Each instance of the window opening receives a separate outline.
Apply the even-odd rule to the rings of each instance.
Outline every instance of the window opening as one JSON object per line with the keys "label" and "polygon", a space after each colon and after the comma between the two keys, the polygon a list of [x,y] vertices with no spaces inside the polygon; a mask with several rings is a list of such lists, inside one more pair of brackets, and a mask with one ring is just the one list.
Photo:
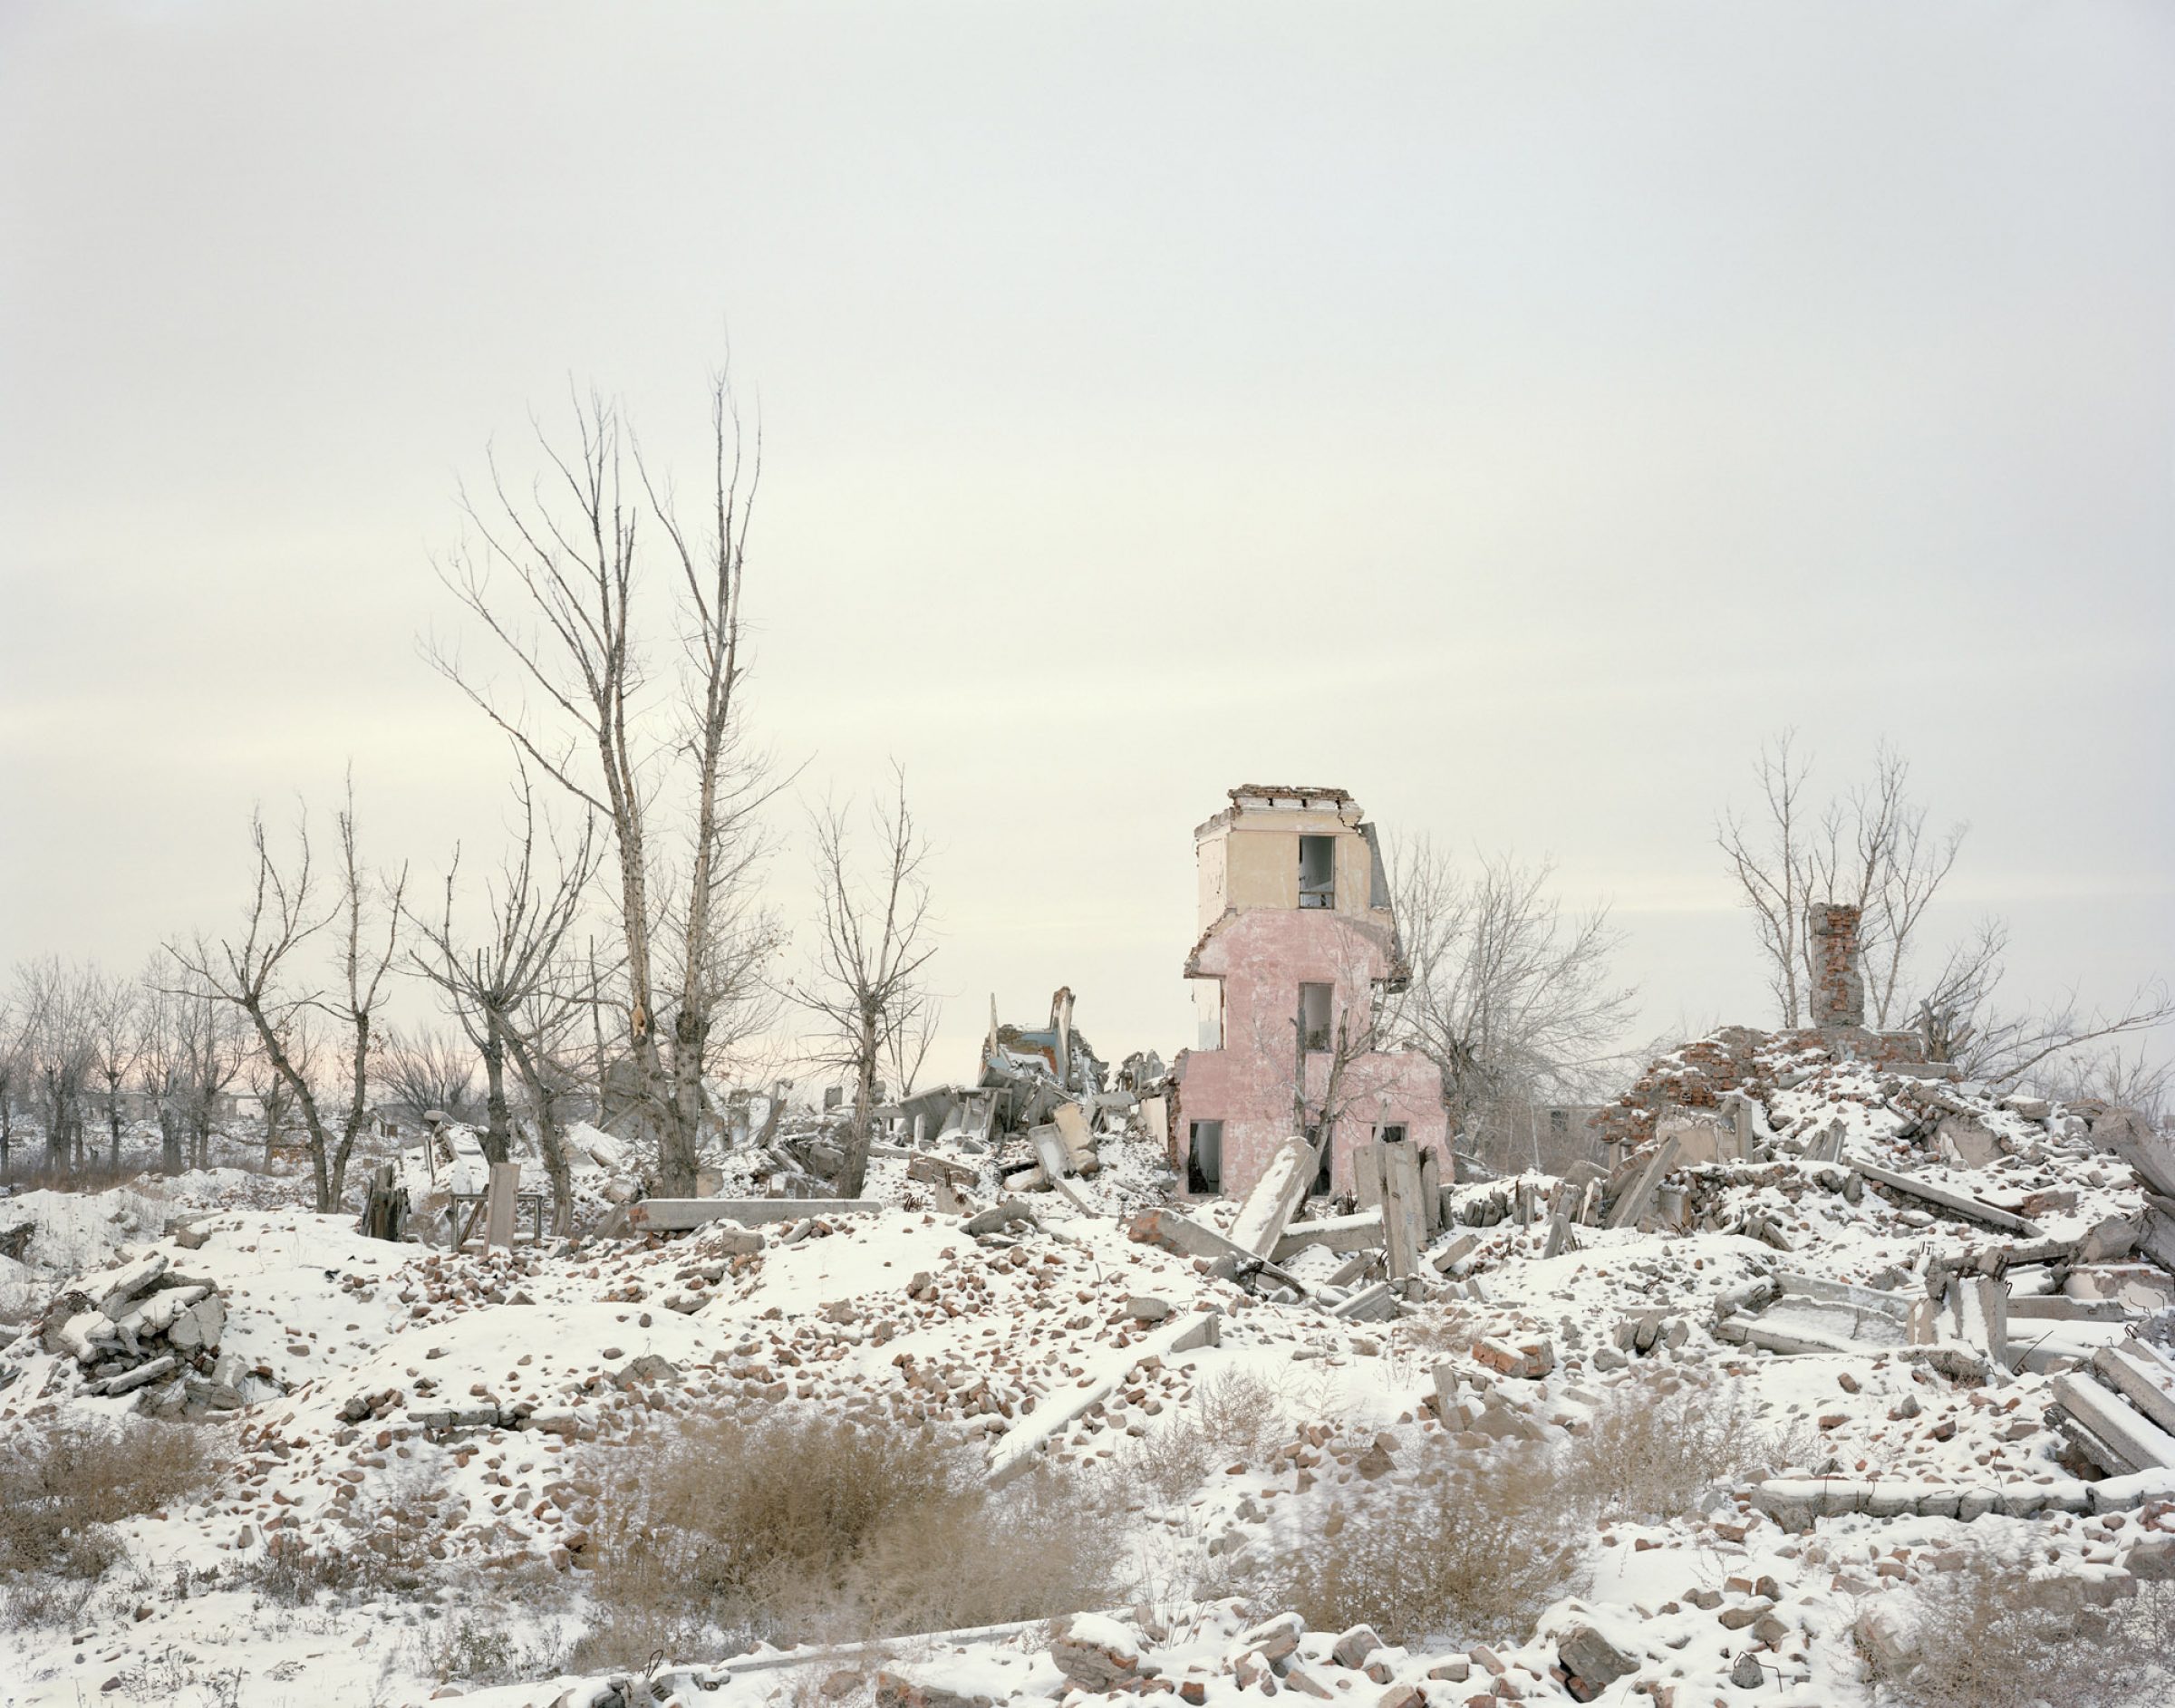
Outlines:
{"label": "window opening", "polygon": [[1335,900],[1335,837],[1327,835],[1301,835],[1299,839],[1300,878],[1300,907],[1323,909],[1333,908]]}

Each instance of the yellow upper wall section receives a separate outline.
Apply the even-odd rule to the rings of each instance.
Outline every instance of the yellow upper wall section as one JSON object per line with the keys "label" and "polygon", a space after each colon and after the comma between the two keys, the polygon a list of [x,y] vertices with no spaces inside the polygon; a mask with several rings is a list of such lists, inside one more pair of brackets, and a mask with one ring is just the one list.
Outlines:
{"label": "yellow upper wall section", "polygon": [[1364,917],[1371,912],[1371,855],[1368,844],[1356,827],[1357,809],[1297,808],[1247,806],[1219,815],[1196,832],[1201,930],[1204,931],[1227,911],[1262,907],[1297,910],[1300,903],[1300,836],[1326,835],[1334,839],[1335,868],[1334,912]]}

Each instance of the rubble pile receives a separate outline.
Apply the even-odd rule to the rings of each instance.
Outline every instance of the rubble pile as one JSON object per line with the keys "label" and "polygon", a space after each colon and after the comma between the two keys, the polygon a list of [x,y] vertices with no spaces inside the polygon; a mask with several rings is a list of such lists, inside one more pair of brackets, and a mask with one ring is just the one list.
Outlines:
{"label": "rubble pile", "polygon": [[[236,1208],[125,1250],[122,1264],[71,1279],[0,1358],[0,1430],[156,1406],[234,1360],[236,1404],[203,1411],[235,1443],[218,1490],[189,1509],[135,1521],[128,1544],[147,1572],[237,1585],[274,1559],[374,1558],[443,1587],[484,1567],[557,1588],[577,1623],[620,1446],[685,1414],[762,1418],[798,1407],[882,1432],[939,1430],[969,1446],[994,1486],[1039,1467],[1087,1485],[1139,1572],[1141,1605],[866,1652],[825,1648],[488,1690],[459,1684],[483,1704],[803,1699],[928,1708],[1170,1694],[1195,1704],[1282,1692],[1397,1708],[1557,1700],[1864,1703],[1858,1632],[1986,1549],[2026,1560],[2048,1596],[2107,1606],[2175,1571],[2175,1282],[2158,1252],[2160,1136],[2117,1111],[2003,1097],[1955,1079],[1923,1079],[1827,1047],[1717,1051],[1714,1103],[1667,1103],[1615,1167],[1463,1184],[1436,1179],[1416,1146],[1386,1140],[1360,1151],[1355,1204],[1312,1196],[1311,1151],[1295,1140],[1242,1201],[1175,1201],[1134,1110],[1061,1097],[1023,1133],[998,1119],[1000,1085],[908,1101],[875,1151],[865,1200],[684,1201],[732,1212],[684,1222],[627,1215],[623,1234],[469,1252],[365,1239],[347,1219]],[[1325,1548],[1363,1503],[1423,1499],[1447,1468],[1485,1479],[1514,1456],[1564,1468],[1598,1435],[1676,1404],[1738,1432],[1699,1488],[1655,1510],[1599,1502],[1573,1537],[1579,1570],[1530,1629],[1445,1629],[1402,1648],[1365,1629],[1315,1630],[1273,1602],[1229,1599],[1247,1571]],[[22,1694],[40,1704],[100,1692],[122,1655],[227,1642],[258,1616],[233,1596],[142,1598],[115,1580],[73,1630],[31,1642]],[[388,1603],[355,1650],[311,1656],[314,1700],[421,1700],[441,1686]],[[1069,1106],[1089,1116],[1090,1170],[1068,1148],[1053,1176],[1032,1135]],[[174,1325],[216,1300],[217,1341],[157,1375],[114,1385],[174,1352]],[[496,1617],[540,1633],[544,1617],[510,1606]]]}
{"label": "rubble pile", "polygon": [[[34,1345],[58,1361],[53,1375],[67,1371],[78,1377],[78,1391],[88,1397],[137,1394],[137,1408],[155,1414],[196,1416],[236,1409],[277,1390],[267,1384],[268,1372],[254,1368],[234,1353],[220,1354],[227,1308],[216,1280],[177,1271],[168,1252],[153,1250],[119,1266],[77,1278],[58,1289],[17,1344]],[[20,1362],[0,1368],[0,1388],[8,1385],[23,1373]],[[187,1250],[194,1236],[185,1229],[176,1241]]]}

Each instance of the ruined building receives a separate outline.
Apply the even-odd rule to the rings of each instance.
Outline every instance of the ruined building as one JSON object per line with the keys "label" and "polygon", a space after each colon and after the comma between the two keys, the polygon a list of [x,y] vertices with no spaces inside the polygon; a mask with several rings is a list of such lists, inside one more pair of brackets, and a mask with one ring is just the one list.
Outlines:
{"label": "ruined building", "polygon": [[1353,1151],[1383,1138],[1436,1150],[1442,1180],[1453,1177],[1440,1074],[1423,1054],[1375,1048],[1378,999],[1406,979],[1382,853],[1358,806],[1343,789],[1245,786],[1230,791],[1231,805],[1195,830],[1201,933],[1184,970],[1195,983],[1198,1043],[1174,1064],[1173,1163],[1192,1191],[1244,1192],[1285,1140],[1332,1129],[1316,1189],[1341,1192],[1354,1188]]}

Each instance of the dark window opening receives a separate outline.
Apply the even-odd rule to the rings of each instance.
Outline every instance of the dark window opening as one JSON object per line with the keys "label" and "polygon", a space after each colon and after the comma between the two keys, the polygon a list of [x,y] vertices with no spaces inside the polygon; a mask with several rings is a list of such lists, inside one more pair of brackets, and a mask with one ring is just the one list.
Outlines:
{"label": "dark window opening", "polygon": [[1299,839],[1300,883],[1300,904],[1301,908],[1333,908],[1335,901],[1335,837],[1325,835],[1301,835]]}
{"label": "dark window opening", "polygon": [[1550,1110],[1550,1128],[1552,1135],[1559,1137],[1567,1136],[1569,1132],[1569,1111],[1561,1109]]}
{"label": "dark window opening", "polygon": [[1221,1154],[1223,1124],[1220,1119],[1190,1123],[1187,1169],[1189,1192],[1213,1192],[1221,1190]]}
{"label": "dark window opening", "polygon": [[1305,1134],[1309,1143],[1320,1147],[1317,1173],[1310,1193],[1314,1196],[1331,1196],[1334,1191],[1332,1175],[1333,1159],[1329,1146],[1323,1145],[1319,1127],[1310,1127]]}
{"label": "dark window opening", "polygon": [[1325,1051],[1331,1047],[1332,1005],[1333,987],[1326,983],[1302,983],[1300,987],[1300,1008],[1299,1018],[1304,1050]]}

